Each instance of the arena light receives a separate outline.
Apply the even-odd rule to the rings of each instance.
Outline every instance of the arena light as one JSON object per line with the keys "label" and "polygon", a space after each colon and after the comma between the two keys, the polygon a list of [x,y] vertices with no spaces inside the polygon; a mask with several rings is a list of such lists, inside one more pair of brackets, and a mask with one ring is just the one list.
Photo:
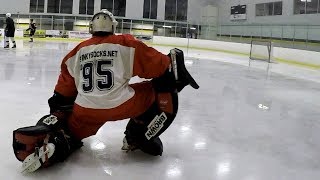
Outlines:
{"label": "arena light", "polygon": [[172,28],[172,26],[167,26],[165,25],[162,27],[167,28]]}
{"label": "arena light", "polygon": [[151,24],[134,24],[133,27],[135,29],[151,30],[155,29],[153,28],[155,27]]}
{"label": "arena light", "polygon": [[18,20],[19,22],[17,23],[24,24],[29,24],[30,23],[30,19],[28,18],[19,18]]}
{"label": "arena light", "polygon": [[217,167],[217,172],[219,176],[223,176],[229,173],[231,169],[231,163],[227,161],[225,162],[220,162]]}
{"label": "arena light", "polygon": [[182,132],[187,132],[191,130],[190,126],[183,126],[180,128]]}
{"label": "arena light", "polygon": [[205,140],[200,140],[196,142],[195,141],[194,148],[197,150],[202,150],[206,149],[207,144]]}
{"label": "arena light", "polygon": [[91,149],[94,150],[103,150],[107,147],[106,146],[104,143],[100,142],[96,144],[91,144]]}
{"label": "arena light", "polygon": [[196,30],[196,28],[194,27],[190,27],[191,30]]}
{"label": "arena light", "polygon": [[267,110],[271,109],[269,107],[263,104],[259,104],[258,107],[260,109]]}
{"label": "arena light", "polygon": [[178,177],[182,175],[182,172],[181,167],[180,167],[176,165],[172,165],[174,166],[169,166],[169,167],[166,173],[168,177],[173,178]]}
{"label": "arena light", "polygon": [[89,21],[87,20],[76,20],[74,23],[75,26],[89,26]]}

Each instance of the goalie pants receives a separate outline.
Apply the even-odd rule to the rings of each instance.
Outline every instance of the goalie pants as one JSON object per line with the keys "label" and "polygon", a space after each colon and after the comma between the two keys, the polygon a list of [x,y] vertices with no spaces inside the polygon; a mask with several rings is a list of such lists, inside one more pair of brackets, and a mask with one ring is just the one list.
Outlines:
{"label": "goalie pants", "polygon": [[115,121],[120,120],[137,117],[147,111],[155,101],[156,93],[152,86],[152,82],[146,81],[145,82],[133,84],[129,85],[135,90],[135,95],[130,99],[121,105],[115,108],[109,109],[91,109],[82,107],[78,105],[74,105],[73,112],[69,118],[68,121],[69,128],[75,137],[79,139],[83,139],[96,134],[99,129],[108,121]]}

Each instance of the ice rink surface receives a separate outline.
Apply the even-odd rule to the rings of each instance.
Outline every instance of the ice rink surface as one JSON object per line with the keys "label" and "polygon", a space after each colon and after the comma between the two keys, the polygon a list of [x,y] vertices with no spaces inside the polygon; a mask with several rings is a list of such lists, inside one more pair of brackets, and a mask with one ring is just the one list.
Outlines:
{"label": "ice rink surface", "polygon": [[[31,44],[18,40],[18,48],[8,50],[0,49],[0,95],[0,108],[1,120],[0,135],[1,139],[0,152],[0,180],[44,179],[61,180],[105,180],[109,179],[122,180],[271,180],[320,180],[320,174],[320,75],[319,71],[299,68],[281,64],[274,64],[268,65],[264,62],[251,62],[249,67],[248,57],[212,52],[185,50],[187,67],[200,85],[200,89],[196,91],[187,86],[180,95],[180,108],[176,119],[170,128],[161,136],[164,146],[164,152],[162,157],[151,157],[138,151],[127,153],[121,151],[123,133],[127,121],[110,122],[101,128],[97,135],[84,140],[85,146],[70,157],[66,162],[58,164],[48,169],[44,169],[32,174],[21,174],[21,163],[16,160],[12,148],[12,131],[17,128],[36,124],[39,118],[48,113],[47,99],[51,96],[59,73],[60,61],[77,43],[46,42],[42,41]],[[166,54],[171,47],[155,47]]]}

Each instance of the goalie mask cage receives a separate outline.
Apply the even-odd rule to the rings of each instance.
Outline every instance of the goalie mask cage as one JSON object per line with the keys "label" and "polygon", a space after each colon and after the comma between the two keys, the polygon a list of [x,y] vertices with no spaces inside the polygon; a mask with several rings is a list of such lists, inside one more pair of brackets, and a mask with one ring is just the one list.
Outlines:
{"label": "goalie mask cage", "polygon": [[251,41],[250,56],[250,60],[259,60],[266,61],[269,63],[271,63],[272,57],[273,46],[271,41],[265,40],[253,40]]}

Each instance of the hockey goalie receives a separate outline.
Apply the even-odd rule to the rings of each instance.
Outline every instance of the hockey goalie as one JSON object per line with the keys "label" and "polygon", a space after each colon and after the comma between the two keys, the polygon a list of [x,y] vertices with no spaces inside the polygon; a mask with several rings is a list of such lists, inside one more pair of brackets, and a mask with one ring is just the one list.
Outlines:
{"label": "hockey goalie", "polygon": [[[39,120],[35,126],[25,127],[13,131],[13,147],[16,158],[23,163],[23,172],[32,172],[40,168],[44,168],[56,163],[64,161],[72,153],[83,146],[82,139],[94,135],[106,122],[130,119],[125,129],[122,150],[127,151],[139,150],[154,156],[162,156],[163,146],[159,136],[171,125],[178,111],[178,94],[186,86],[190,85],[196,89],[200,88],[184,66],[184,53],[178,49],[172,49],[169,54],[165,55],[137,40],[131,35],[114,35],[117,22],[111,13],[106,10],[102,10],[93,16],[90,22],[90,31],[93,37],[79,44],[70,52],[66,55],[61,64],[61,71],[53,95],[48,101],[50,113]],[[129,85],[129,80],[135,76],[151,80]]]}

